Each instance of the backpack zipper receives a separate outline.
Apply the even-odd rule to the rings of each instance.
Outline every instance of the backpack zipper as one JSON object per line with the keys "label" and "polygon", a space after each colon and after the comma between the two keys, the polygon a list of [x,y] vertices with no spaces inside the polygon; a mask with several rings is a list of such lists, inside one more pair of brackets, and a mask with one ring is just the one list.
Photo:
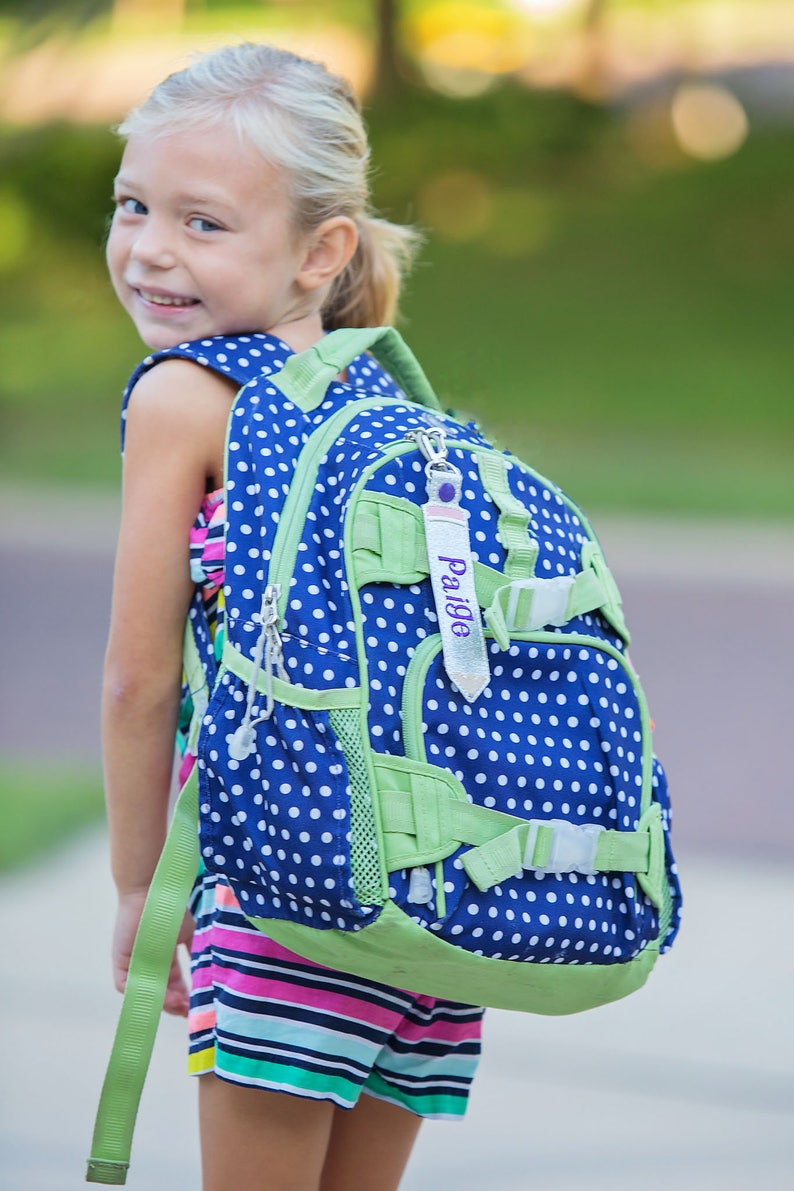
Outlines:
{"label": "backpack zipper", "polygon": [[[416,695],[423,689],[428,669],[433,659],[442,651],[442,641],[440,633],[425,637],[416,648],[407,668],[404,681],[401,708],[403,742],[406,758],[427,763],[422,730],[422,698]],[[428,867],[423,864],[410,869],[407,901],[412,904],[425,905],[433,902],[433,888]],[[443,861],[437,861],[434,866],[435,886],[436,920],[442,920],[446,915],[446,905]]]}
{"label": "backpack zipper", "polygon": [[[310,436],[298,457],[289,492],[284,503],[271,554],[268,576],[271,584],[280,586],[279,607],[279,626],[282,628],[304,524],[315,491],[319,467],[330,446],[339,438],[341,432],[361,410],[389,406],[406,406],[406,400],[381,396],[370,400],[354,400],[335,413],[319,426]],[[405,449],[414,449],[410,444],[399,444]]]}

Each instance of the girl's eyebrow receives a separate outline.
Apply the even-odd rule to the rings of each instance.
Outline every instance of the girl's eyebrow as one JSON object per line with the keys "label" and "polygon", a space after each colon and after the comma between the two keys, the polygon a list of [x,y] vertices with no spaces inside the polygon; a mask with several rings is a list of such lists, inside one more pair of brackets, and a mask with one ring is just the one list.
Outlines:
{"label": "girl's eyebrow", "polygon": [[215,209],[221,208],[231,212],[236,209],[235,205],[220,194],[214,194],[211,192],[204,194],[200,192],[185,192],[178,196],[180,204],[186,207],[211,207]]}
{"label": "girl's eyebrow", "polygon": [[[198,191],[194,192],[186,190],[176,195],[178,205],[184,207],[210,207],[232,213],[236,210],[235,204],[227,199],[222,193],[209,191],[205,193]],[[114,178],[114,188],[133,189],[141,185],[121,172]]]}

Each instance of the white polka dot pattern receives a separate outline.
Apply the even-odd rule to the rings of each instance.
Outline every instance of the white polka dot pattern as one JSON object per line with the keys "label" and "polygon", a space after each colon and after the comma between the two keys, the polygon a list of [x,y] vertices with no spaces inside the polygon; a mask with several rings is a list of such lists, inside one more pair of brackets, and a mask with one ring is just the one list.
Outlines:
{"label": "white polka dot pattern", "polygon": [[[405,432],[442,421],[448,434],[449,460],[461,470],[475,559],[503,571],[507,554],[499,533],[499,511],[483,485],[476,457],[488,446],[477,430],[405,403],[392,381],[365,355],[349,367],[349,384],[333,384],[316,411],[305,415],[285,399],[266,376],[280,367],[290,349],[265,335],[183,345],[173,351],[247,382],[231,416],[227,461],[226,632],[236,647],[253,660],[261,630],[259,614],[264,585],[280,578],[288,590],[282,632],[285,670],[294,684],[317,691],[364,688],[368,696],[368,739],[363,742],[376,753],[412,756],[455,774],[472,802],[525,819],[557,819],[633,832],[651,797],[661,807],[672,908],[661,945],[669,946],[677,928],[679,892],[669,844],[669,810],[664,772],[652,755],[647,714],[619,635],[598,611],[578,615],[562,627],[513,636],[506,651],[489,639],[491,683],[475,703],[468,704],[447,677],[435,640],[438,624],[428,579],[411,583],[367,582],[360,590],[348,569],[354,532],[351,517],[361,489],[422,504],[426,499],[424,460]],[[358,901],[351,826],[352,768],[326,711],[301,711],[276,702],[272,718],[258,724],[254,751],[242,761],[230,757],[228,743],[246,707],[247,687],[241,679],[224,671],[212,698],[200,737],[201,847],[206,867],[228,875],[247,913],[264,918],[285,918],[322,928],[357,930],[377,918],[381,906]],[[660,934],[660,916],[631,873],[534,873],[528,870],[482,893],[467,879],[459,846],[432,875],[433,900],[416,906],[409,899],[410,873],[400,869],[389,874],[390,896],[423,928],[479,955],[541,963],[608,964],[627,962]],[[529,531],[539,547],[535,573],[540,579],[576,575],[590,533],[562,493],[507,455],[509,492],[529,511]],[[311,474],[298,478],[306,499],[293,566],[285,577],[271,574],[271,556],[296,472],[297,458],[315,431],[348,405],[350,418]],[[212,678],[211,645],[196,622],[197,643]],[[406,713],[420,725],[410,744],[405,728]],[[265,698],[254,698],[253,719],[265,715]],[[412,664],[419,646],[428,665]]]}

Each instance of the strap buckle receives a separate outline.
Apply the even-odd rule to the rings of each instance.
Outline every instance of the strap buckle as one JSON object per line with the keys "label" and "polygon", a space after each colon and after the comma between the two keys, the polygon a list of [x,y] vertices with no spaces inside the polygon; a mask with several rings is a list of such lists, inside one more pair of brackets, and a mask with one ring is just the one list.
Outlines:
{"label": "strap buckle", "polygon": [[[595,865],[599,836],[605,829],[602,825],[593,823],[578,825],[559,819],[528,821],[529,830],[522,863],[523,868],[540,874],[576,872],[592,876],[597,870]],[[554,829],[551,844],[542,864],[534,863],[539,831],[550,828]]]}
{"label": "strap buckle", "polygon": [[[545,579],[536,577],[512,580],[509,585],[509,593],[505,615],[505,623],[509,632],[538,630],[548,625],[559,626],[566,624],[568,619],[567,611],[571,592],[576,576],[570,575]],[[521,597],[523,590],[532,592],[531,604],[528,614],[519,615]]]}

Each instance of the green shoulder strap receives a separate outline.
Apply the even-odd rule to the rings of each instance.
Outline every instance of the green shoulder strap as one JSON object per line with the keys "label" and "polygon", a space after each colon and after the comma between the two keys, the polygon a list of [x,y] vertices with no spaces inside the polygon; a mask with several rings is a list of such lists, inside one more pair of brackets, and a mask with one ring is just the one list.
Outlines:
{"label": "green shoulder strap", "polygon": [[170,966],[192,885],[199,869],[198,820],[198,765],[193,770],[178,799],[169,833],[148,894],[131,958],[127,985],[98,1108],[86,1181],[108,1185],[123,1185],[126,1181],[135,1122],[164,1000]]}
{"label": "green shoulder strap", "polygon": [[290,357],[280,372],[269,379],[287,398],[305,412],[310,412],[320,405],[331,382],[354,360],[368,349],[389,373],[410,400],[440,412],[441,406],[422,368],[397,331],[391,327],[337,329],[305,351]]}

